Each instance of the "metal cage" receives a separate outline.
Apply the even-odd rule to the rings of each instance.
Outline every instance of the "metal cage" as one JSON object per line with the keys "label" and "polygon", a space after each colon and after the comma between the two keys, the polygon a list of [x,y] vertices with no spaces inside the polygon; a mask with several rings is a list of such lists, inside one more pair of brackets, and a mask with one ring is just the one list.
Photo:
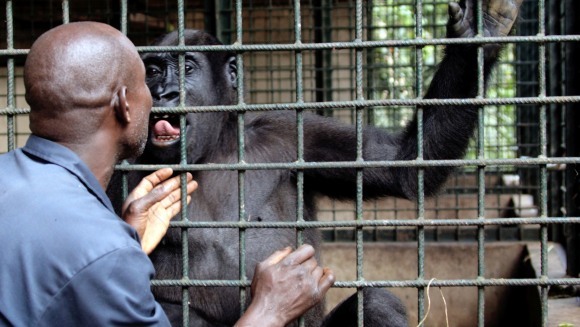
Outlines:
{"label": "metal cage", "polygon": [[[131,37],[140,52],[169,51],[148,45],[162,33],[173,30],[181,32],[186,28],[205,29],[223,41],[225,46],[176,46],[171,52],[232,50],[238,57],[238,104],[229,106],[153,108],[154,112],[186,113],[191,112],[232,111],[238,113],[238,164],[188,164],[184,151],[181,164],[172,166],[176,171],[231,170],[239,172],[239,222],[189,222],[186,211],[170,225],[174,228],[239,228],[242,248],[245,228],[296,228],[298,240],[305,228],[321,229],[326,242],[350,242],[356,253],[354,279],[336,281],[335,288],[354,288],[362,296],[362,287],[405,288],[417,293],[416,310],[410,315],[422,322],[431,304],[429,287],[472,289],[477,300],[477,326],[486,326],[486,293],[498,287],[538,289],[539,312],[511,322],[549,326],[549,290],[580,284],[580,255],[578,179],[575,167],[580,161],[577,137],[580,120],[580,67],[574,57],[580,54],[580,28],[574,20],[580,5],[572,0],[524,0],[515,35],[503,38],[444,39],[447,1],[435,0],[266,0],[227,1],[146,0],[132,1],[7,0],[4,10],[6,26],[0,33],[0,84],[5,84],[0,90],[0,154],[23,145],[29,133],[21,69],[30,45],[41,33],[58,24],[86,19],[109,23]],[[478,130],[465,160],[366,162],[362,159],[362,126],[370,124],[397,131],[416,110],[421,115],[421,105],[452,103],[471,105],[479,107]],[[487,42],[503,42],[507,47],[485,95],[480,77],[480,91],[476,99],[422,99],[423,94],[447,44],[466,43],[481,45]],[[295,223],[254,223],[247,220],[243,204],[250,192],[243,188],[245,171],[260,169],[292,169],[297,171],[298,211]],[[244,116],[246,112],[285,109],[297,111],[297,162],[248,164],[244,160]],[[359,143],[356,162],[311,163],[303,160],[302,114],[306,111],[332,116],[356,125]],[[350,204],[321,199],[318,221],[303,221],[303,171],[322,168],[353,167],[358,169],[357,200]],[[365,167],[411,166],[419,169],[419,195],[416,201],[389,199],[362,203],[362,176]],[[495,241],[525,242],[537,245],[537,275],[524,278],[495,278],[486,273],[486,246]],[[477,266],[474,278],[434,279],[425,271],[427,247],[442,241],[474,245]],[[363,267],[366,245],[384,242],[396,246],[404,242],[415,244],[415,271],[401,278],[366,279]],[[241,266],[240,281],[198,280],[189,274],[185,263],[182,280],[154,280],[153,285],[183,288],[184,322],[187,326],[188,286],[239,286],[242,293],[249,284]],[[457,171],[440,195],[428,200],[423,193],[422,169],[431,166],[457,166]],[[568,276],[550,276],[548,257],[554,243],[567,249]],[[115,167],[120,171],[149,170],[154,167],[122,164]],[[184,231],[183,248],[186,257],[189,250]],[[481,1],[477,2],[481,30]],[[479,51],[481,72],[483,52]]]}

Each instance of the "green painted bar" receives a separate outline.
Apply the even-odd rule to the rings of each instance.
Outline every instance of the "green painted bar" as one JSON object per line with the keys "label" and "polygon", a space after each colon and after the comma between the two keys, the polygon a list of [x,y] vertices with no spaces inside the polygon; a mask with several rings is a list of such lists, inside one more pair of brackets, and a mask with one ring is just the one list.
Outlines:
{"label": "green painted bar", "polygon": [[[538,278],[514,279],[503,279],[486,278],[482,279],[467,279],[425,280],[421,281],[417,280],[394,280],[372,281],[336,281],[333,287],[340,288],[374,287],[407,288],[432,287],[478,287],[483,286],[487,287],[494,286],[510,286],[514,287],[535,286],[542,286],[546,287],[558,285],[578,285],[578,278],[557,278],[552,279]],[[194,287],[198,286],[207,287],[250,287],[250,281],[242,282],[239,280],[197,280],[191,279],[187,281],[179,280],[153,280],[151,285],[164,287],[181,286],[185,286]]]}
{"label": "green painted bar", "polygon": [[[247,221],[245,206],[245,170],[238,170],[238,192],[239,214],[239,221],[243,222]],[[239,245],[240,253],[239,257],[240,277],[240,281],[247,281],[246,272],[246,253],[245,230],[240,228],[239,235]],[[244,112],[238,112],[238,160],[240,163],[244,162],[245,153],[244,151],[245,147],[244,134],[245,119]],[[238,105],[245,103],[244,98],[244,74],[243,55],[238,53],[237,58],[238,80],[237,79],[238,101]],[[241,45],[243,41],[242,1],[243,0],[236,0],[236,39],[235,43]],[[242,287],[240,290],[240,301],[241,315],[245,311],[247,298],[246,289]]]}
{"label": "green painted bar", "polygon": [[[421,225],[417,227],[417,240],[418,246],[417,261],[417,280],[422,281],[425,277],[425,227]],[[423,54],[421,46],[415,46],[415,78],[416,98],[421,99],[423,95]],[[417,213],[417,221],[425,221],[425,205],[424,182],[424,170],[418,167],[417,176],[418,180]],[[423,132],[423,109],[420,105],[416,107],[417,115],[417,160],[423,161],[423,145],[424,141]],[[422,0],[417,0],[415,7],[415,39],[422,39],[423,35],[423,27],[422,23],[423,17],[423,4]],[[425,288],[418,288],[418,323],[422,322],[426,316],[425,305]]]}
{"label": "green painted bar", "polygon": [[[485,218],[485,166],[478,166],[478,178],[477,182],[478,188],[478,220],[483,221]],[[479,225],[477,239],[478,247],[478,278],[485,278],[485,234],[484,225]],[[481,105],[478,109],[477,148],[477,157],[481,159],[485,158],[485,147],[484,143],[485,137],[485,132],[484,109]],[[477,50],[477,75],[478,77],[477,98],[481,99],[485,97],[484,64],[484,50],[480,45]],[[485,327],[485,288],[481,285],[478,289],[478,327]],[[477,22],[476,31],[476,38],[482,38],[484,35],[482,1],[478,1],[476,8],[476,18]]]}
{"label": "green painted bar", "polygon": [[63,24],[68,24],[70,21],[70,12],[69,14],[70,8],[69,1],[67,0],[63,0],[62,4],[63,16]]}
{"label": "green painted bar", "polygon": [[[363,115],[364,107],[358,106],[355,109],[355,123],[357,144],[356,151],[356,162],[363,162]],[[357,100],[364,100],[363,81],[363,54],[362,49],[355,49],[355,65],[356,69],[355,82],[355,95]],[[361,226],[356,229],[356,275],[357,281],[364,281],[363,266],[364,251],[363,246],[363,230]],[[356,214],[356,221],[363,221],[363,169],[357,169],[356,174],[356,198],[355,202]],[[362,42],[363,38],[363,17],[362,0],[357,0],[355,4],[355,43]],[[357,288],[357,326],[362,327],[364,324],[364,296],[362,288]]]}
{"label": "green painted bar", "polygon": [[[304,103],[303,86],[303,57],[301,51],[296,51],[294,55],[295,57],[296,103]],[[303,110],[296,110],[297,160],[299,162],[304,162],[304,123]],[[297,170],[297,203],[296,222],[304,222],[304,170]],[[296,45],[302,43],[302,36],[301,9],[299,0],[294,0],[294,32]],[[298,246],[302,245],[304,241],[303,229],[296,229],[296,240]],[[304,317],[300,317],[298,323],[300,327],[305,327],[305,322]]]}
{"label": "green painted bar", "polygon": [[120,25],[120,29],[123,34],[127,35],[127,29],[128,23],[127,19],[128,15],[128,9],[127,0],[121,0],[121,12],[120,14],[121,18]]}
{"label": "green painted bar", "polygon": [[[518,105],[539,104],[557,104],[580,103],[580,96],[547,96],[542,98],[536,97],[491,98],[475,99],[401,99],[371,100],[355,100],[322,102],[288,103],[254,104],[222,105],[212,106],[200,106],[194,107],[190,106],[180,107],[153,107],[152,112],[157,113],[193,113],[206,112],[229,111],[233,112],[240,111],[263,111],[286,110],[315,109],[345,109],[359,106],[363,107],[382,106],[429,106],[444,105],[467,106],[496,105],[505,105],[514,104]],[[30,110],[26,108],[0,109],[0,115],[28,114]]]}
{"label": "green painted bar", "polygon": [[[14,80],[14,58],[8,58],[7,63],[7,74],[8,72],[7,80],[7,109],[13,109],[15,106],[15,98],[14,93],[15,89]],[[6,14],[7,40],[7,47],[10,51],[14,47],[13,30],[13,18],[12,1],[8,0],[6,2]],[[12,150],[16,148],[15,141],[15,116],[10,113],[7,117],[7,125],[8,151]]]}

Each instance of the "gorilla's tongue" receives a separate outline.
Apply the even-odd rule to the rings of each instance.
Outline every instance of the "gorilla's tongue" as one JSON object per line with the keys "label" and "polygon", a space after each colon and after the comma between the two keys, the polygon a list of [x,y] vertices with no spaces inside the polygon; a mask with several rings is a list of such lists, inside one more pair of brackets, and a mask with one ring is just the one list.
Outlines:
{"label": "gorilla's tongue", "polygon": [[154,135],[157,137],[176,138],[180,135],[180,131],[179,126],[175,127],[171,125],[168,121],[164,120],[161,120],[156,123],[155,123],[153,131],[154,131]]}

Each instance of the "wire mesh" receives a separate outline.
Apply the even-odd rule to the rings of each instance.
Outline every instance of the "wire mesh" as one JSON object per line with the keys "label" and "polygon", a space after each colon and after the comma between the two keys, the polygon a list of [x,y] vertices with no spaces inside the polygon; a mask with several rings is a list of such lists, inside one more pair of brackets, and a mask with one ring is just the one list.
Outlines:
{"label": "wire mesh", "polygon": [[[153,108],[154,112],[181,113],[181,133],[185,135],[185,112],[233,111],[238,115],[238,163],[189,165],[183,137],[181,163],[169,166],[182,174],[183,182],[187,171],[214,170],[238,172],[239,219],[235,222],[192,222],[184,210],[171,227],[182,229],[183,277],[178,280],[154,280],[153,286],[182,287],[183,325],[189,325],[189,286],[239,286],[241,310],[245,309],[249,281],[246,276],[245,230],[249,228],[296,228],[298,242],[302,242],[301,230],[319,228],[327,241],[354,241],[356,252],[356,278],[337,282],[335,288],[352,288],[358,290],[359,318],[363,311],[362,290],[367,287],[409,288],[417,290],[417,312],[412,314],[419,322],[426,316],[426,287],[471,287],[477,289],[477,326],[486,326],[486,296],[497,287],[539,287],[541,310],[539,325],[548,326],[549,286],[578,285],[580,279],[572,277],[553,278],[548,275],[549,240],[557,240],[564,224],[579,224],[580,218],[565,215],[565,194],[557,190],[566,188],[563,167],[580,163],[580,159],[561,150],[565,141],[563,107],[580,103],[580,95],[550,90],[563,88],[555,77],[565,78],[564,58],[548,67],[547,55],[551,51],[562,51],[569,44],[580,43],[580,36],[562,33],[546,23],[547,0],[525,0],[517,35],[501,38],[445,39],[447,1],[434,0],[402,1],[385,0],[237,1],[233,4],[227,1],[54,1],[43,2],[6,0],[6,31],[0,30],[0,62],[7,68],[0,70],[0,83],[6,83],[0,90],[0,153],[23,146],[29,133],[22,78],[22,66],[31,43],[44,31],[63,22],[83,20],[103,21],[117,27],[131,38],[141,52],[180,52],[180,105],[175,108]],[[418,159],[405,161],[364,161],[362,157],[362,132],[364,125],[371,124],[396,132],[417,112],[421,122],[422,106],[455,104],[479,107],[477,135],[465,159],[422,161],[422,133],[418,138]],[[234,105],[190,107],[185,104],[184,51],[213,51],[231,50],[237,54],[238,76],[238,103]],[[294,109],[297,113],[297,161],[289,163],[246,163],[244,149],[245,112]],[[244,187],[245,173],[250,170],[269,170],[289,169],[297,171],[297,216],[294,222],[253,222],[248,220],[244,207],[248,194]],[[239,280],[197,280],[189,271],[188,228],[239,228]],[[450,44],[475,44],[479,46],[479,93],[474,99],[422,99],[423,94],[442,56],[443,47]],[[352,162],[304,162],[303,113],[309,110],[355,124],[357,133],[357,159]],[[304,221],[304,170],[349,167],[357,169],[357,198],[348,204],[321,199],[318,221]],[[535,278],[493,278],[487,270],[486,247],[493,240],[523,240],[540,242],[540,275]],[[416,241],[416,274],[412,277],[369,280],[365,274],[365,246],[374,241]],[[473,278],[429,280],[426,265],[429,241],[476,241],[477,270]],[[391,199],[363,202],[362,178],[366,167],[417,167],[419,189],[417,201]],[[447,184],[443,193],[431,199],[424,196],[422,170],[434,166],[456,166],[459,172]],[[506,44],[504,56],[485,94],[483,88],[483,53],[481,45],[489,42]],[[183,28],[208,29],[224,40],[225,46],[185,46],[183,38]],[[171,30],[179,31],[179,47],[148,46],[158,35]],[[150,170],[160,166],[122,164],[116,167],[119,171]],[[482,3],[478,2],[478,30],[482,29]],[[551,236],[548,229],[561,230]]]}

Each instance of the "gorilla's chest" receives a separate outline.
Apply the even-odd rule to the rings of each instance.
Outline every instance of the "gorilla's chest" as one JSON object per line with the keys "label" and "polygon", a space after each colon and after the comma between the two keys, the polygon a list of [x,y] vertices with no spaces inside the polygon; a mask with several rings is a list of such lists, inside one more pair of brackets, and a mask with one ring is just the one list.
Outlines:
{"label": "gorilla's chest", "polygon": [[[246,218],[251,221],[259,220],[270,221],[288,220],[295,210],[296,191],[291,172],[283,170],[250,170],[245,172],[240,177],[237,171],[202,171],[194,177],[199,183],[199,189],[192,194],[192,200],[189,206],[189,218],[194,221],[236,221],[240,219],[240,208],[242,208]],[[239,188],[243,188],[241,193]]]}

